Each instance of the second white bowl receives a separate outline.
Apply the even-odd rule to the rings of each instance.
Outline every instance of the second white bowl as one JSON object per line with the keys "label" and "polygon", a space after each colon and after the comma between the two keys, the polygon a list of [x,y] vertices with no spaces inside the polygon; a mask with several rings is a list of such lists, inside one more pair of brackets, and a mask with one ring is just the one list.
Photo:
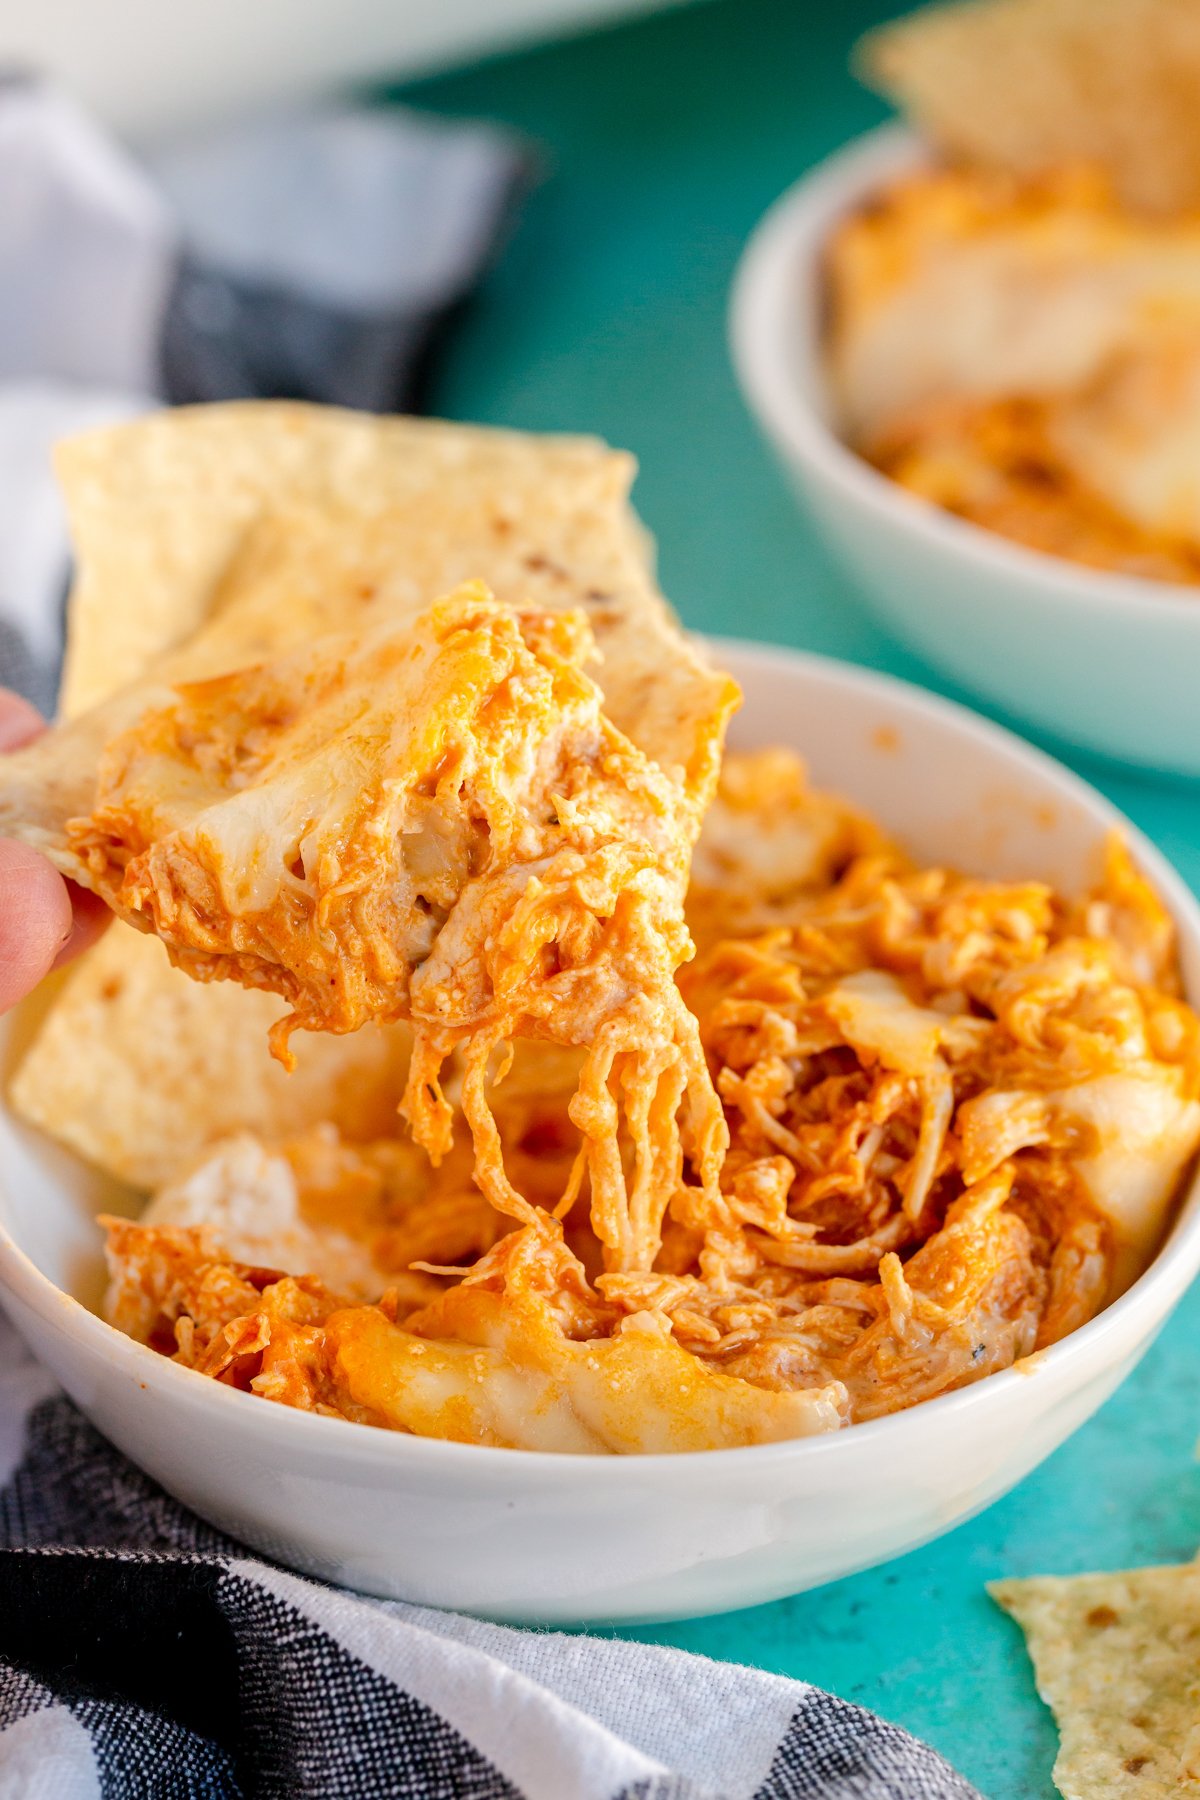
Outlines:
{"label": "second white bowl", "polygon": [[743,391],[815,523],[880,618],[938,667],[1004,709],[1060,739],[1120,761],[1188,775],[1200,775],[1200,589],[1089,569],[1019,545],[922,501],[879,473],[843,444],[831,427],[821,345],[822,261],[825,246],[839,219],[896,175],[919,164],[928,154],[911,133],[893,126],[870,134],[828,160],[786,192],[764,217],[745,250],[735,283],[731,316],[732,350]]}

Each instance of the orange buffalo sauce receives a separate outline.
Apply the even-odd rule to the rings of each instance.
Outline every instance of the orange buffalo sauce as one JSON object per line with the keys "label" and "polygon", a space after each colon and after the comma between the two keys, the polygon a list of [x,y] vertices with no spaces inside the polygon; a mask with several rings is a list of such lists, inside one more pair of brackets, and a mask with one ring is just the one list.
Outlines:
{"label": "orange buffalo sauce", "polygon": [[637,1167],[639,1131],[660,1152],[628,1184],[633,1253],[614,1256],[590,1177],[574,1180],[583,1125],[575,1115],[582,1050],[519,1043],[509,1072],[491,1071],[484,1093],[509,1178],[527,1207],[519,1220],[490,1205],[474,1173],[470,1126],[448,1082],[453,1144],[436,1170],[411,1142],[345,1146],[328,1127],[285,1146],[227,1145],[154,1202],[144,1223],[110,1222],[110,1318],[122,1329],[213,1378],[289,1404],[393,1429],[498,1446],[619,1453],[727,1447],[834,1430],[966,1385],[1056,1341],[1098,1311],[1153,1255],[1181,1177],[1200,1140],[1200,1023],[1179,997],[1171,921],[1117,843],[1094,893],[1070,902],[1042,883],[997,883],[915,866],[873,825],[836,800],[811,793],[791,755],[730,756],[695,858],[687,909],[700,952],[677,979],[729,1137],[715,1183],[695,1178],[692,1128],[676,1138],[652,1090],[609,1068],[610,1156],[623,1168]]}

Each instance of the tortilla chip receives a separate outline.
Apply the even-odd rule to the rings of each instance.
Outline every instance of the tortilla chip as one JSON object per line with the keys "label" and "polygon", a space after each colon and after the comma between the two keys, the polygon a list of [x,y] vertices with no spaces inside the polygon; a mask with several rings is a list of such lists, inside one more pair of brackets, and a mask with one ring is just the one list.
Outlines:
{"label": "tortilla chip", "polygon": [[239,660],[361,622],[368,611],[413,614],[463,582],[482,578],[500,601],[585,609],[608,663],[599,676],[612,722],[664,767],[688,762],[719,682],[682,641],[648,570],[649,538],[628,503],[635,461],[593,439],[523,434],[428,420],[385,418],[292,403],[248,402],[171,411],[79,437],[60,447],[58,462],[80,569],[72,601],[63,713],[72,718],[137,678],[219,610],[226,614],[224,644]]}
{"label": "tortilla chip", "polygon": [[348,1139],[362,1141],[395,1133],[397,1107],[407,1071],[409,1035],[406,1027],[366,1028],[348,1038],[313,1037],[292,1077],[268,1053],[265,1034],[282,1009],[277,997],[227,984],[201,986],[170,965],[161,944],[138,933],[113,929],[79,961],[10,1083],[10,1100],[17,1114],[122,1180],[150,1189],[173,1179],[215,1140],[246,1128],[267,1139],[304,1133],[317,1120],[331,1120]]}
{"label": "tortilla chip", "polygon": [[1004,1580],[989,1585],[989,1593],[1025,1630],[1040,1693],[1054,1713],[1062,1739],[1053,1778],[1067,1800],[1178,1800],[1181,1795],[1200,1794],[1200,1565],[1190,1564],[1075,1577]]}
{"label": "tortilla chip", "polygon": [[[85,874],[62,839],[65,820],[91,810],[100,747],[151,704],[171,700],[170,681],[228,671],[331,630],[417,611],[466,576],[484,576],[501,598],[585,608],[608,662],[598,673],[613,719],[660,762],[685,772],[700,805],[712,787],[732,685],[689,651],[651,579],[647,536],[627,503],[633,460],[588,439],[548,438],[279,403],[251,403],[173,411],[75,439],[58,455],[78,558],[63,709],[71,724],[0,764],[0,830],[38,844],[69,874]],[[391,1057],[361,1033],[335,1042],[312,1038],[291,1082],[267,1057],[265,1029],[281,1011],[278,1001],[231,986],[195,985],[169,967],[159,948],[117,931],[71,981],[14,1083],[13,1100],[25,1117],[128,1180],[156,1185],[222,1134],[248,1124],[270,1136],[331,1117],[351,1137],[395,1127]],[[99,1001],[109,975],[138,971],[118,1000]]]}
{"label": "tortilla chip", "polygon": [[1122,198],[1133,207],[1166,213],[1200,206],[1200,10],[1182,0],[957,0],[953,4],[933,6],[869,33],[855,58],[862,78],[897,104],[943,153],[1023,175],[1038,174],[1070,162],[1102,166]]}
{"label": "tortilla chip", "polygon": [[65,820],[89,812],[101,747],[151,706],[170,704],[170,683],[223,674],[329,631],[412,616],[464,580],[483,579],[501,601],[586,611],[603,659],[597,677],[611,722],[705,803],[715,783],[723,728],[737,690],[684,640],[648,572],[645,535],[627,503],[633,460],[586,439],[542,438],[428,421],[386,419],[286,403],[243,403],[162,413],[72,441],[58,455],[78,560],[63,711],[71,723],[5,760],[0,778],[0,832],[35,844],[64,872],[88,885],[87,871],[63,838]]}
{"label": "tortilla chip", "polygon": [[[551,538],[566,516],[619,519],[632,472],[631,462],[590,439],[539,437],[408,418],[388,418],[292,403],[248,402],[165,411],[124,426],[87,433],[60,445],[56,458],[80,569],[72,598],[63,712],[72,717],[138,677],[150,664],[191,635],[208,618],[221,582],[253,522],[269,513],[359,512],[369,516],[389,509],[408,514],[424,576],[450,526],[461,532],[466,514],[466,547],[518,566],[543,531]],[[464,578],[442,567],[427,601]],[[511,520],[511,533],[494,530],[497,519]],[[487,580],[499,588],[500,570],[489,568]],[[441,546],[444,555],[461,546],[457,540]],[[472,577],[482,571],[469,556]]]}

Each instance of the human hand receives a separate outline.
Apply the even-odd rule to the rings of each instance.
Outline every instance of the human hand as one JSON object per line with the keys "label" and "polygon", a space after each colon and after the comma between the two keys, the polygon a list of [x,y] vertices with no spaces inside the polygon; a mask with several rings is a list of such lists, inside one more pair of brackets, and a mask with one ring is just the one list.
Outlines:
{"label": "human hand", "polygon": [[[65,880],[41,854],[20,842],[0,838],[0,1013],[26,996],[51,969],[73,957],[97,936],[108,916],[108,909],[94,896]],[[0,688],[0,752],[13,750],[37,736],[45,725],[35,710],[20,697]]]}

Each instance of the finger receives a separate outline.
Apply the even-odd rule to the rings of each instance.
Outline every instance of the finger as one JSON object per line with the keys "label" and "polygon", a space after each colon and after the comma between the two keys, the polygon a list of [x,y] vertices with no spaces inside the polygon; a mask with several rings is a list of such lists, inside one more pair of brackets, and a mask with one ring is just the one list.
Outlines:
{"label": "finger", "polygon": [[45,722],[35,708],[20,696],[7,690],[0,689],[0,753],[15,749],[35,738],[45,729]]}
{"label": "finger", "polygon": [[71,902],[65,881],[39,853],[21,843],[0,839],[0,1012],[17,1003],[39,983],[70,939],[73,927]]}
{"label": "finger", "polygon": [[[96,939],[111,917],[109,910],[96,896],[68,881],[66,886],[71,913],[71,923],[66,939],[55,954],[51,967],[57,967],[71,960]],[[8,690],[0,689],[0,752],[17,748],[41,734],[45,728],[45,722],[35,708],[20,696]],[[0,999],[0,1011],[12,1001]],[[3,930],[3,912],[0,910],[0,934]],[[0,843],[0,856],[9,847]],[[46,886],[52,886],[43,875],[40,879]],[[5,979],[0,974],[0,988]],[[4,951],[0,950],[0,965]]]}

